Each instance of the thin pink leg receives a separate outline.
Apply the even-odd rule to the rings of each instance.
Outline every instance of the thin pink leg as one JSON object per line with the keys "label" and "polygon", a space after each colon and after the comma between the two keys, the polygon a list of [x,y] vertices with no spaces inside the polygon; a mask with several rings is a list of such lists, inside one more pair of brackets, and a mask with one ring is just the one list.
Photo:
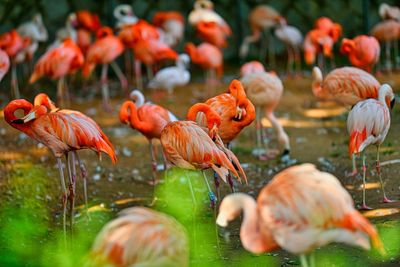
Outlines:
{"label": "thin pink leg", "polygon": [[365,201],[366,195],[365,197],[366,193],[365,191],[366,185],[366,170],[365,157],[364,152],[362,156],[363,158],[363,203],[360,209],[363,210],[371,210],[372,208],[366,205],[366,199]]}
{"label": "thin pink leg", "polygon": [[379,150],[380,146],[378,144],[377,148],[377,152],[376,169],[377,173],[380,180],[380,183],[383,194],[383,203],[390,203],[395,201],[388,199],[385,192],[383,180],[382,181],[381,169],[379,157]]}

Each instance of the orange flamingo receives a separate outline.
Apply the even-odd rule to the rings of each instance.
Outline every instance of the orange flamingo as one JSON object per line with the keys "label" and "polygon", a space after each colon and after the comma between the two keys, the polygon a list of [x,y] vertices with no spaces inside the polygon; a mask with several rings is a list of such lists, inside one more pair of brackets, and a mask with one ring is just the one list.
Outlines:
{"label": "orange flamingo", "polygon": [[60,45],[49,50],[39,59],[34,68],[34,71],[31,76],[29,80],[30,83],[34,83],[43,76],[47,76],[52,79],[58,79],[57,93],[57,97],[59,104],[64,105],[65,96],[69,102],[69,95],[66,88],[65,81],[66,76],[73,73],[84,65],[84,58],[82,53],[78,46],[70,38],[66,38]]}
{"label": "orange flamingo", "polygon": [[276,74],[272,72],[258,72],[254,73],[250,73],[242,77],[241,81],[250,101],[257,107],[256,124],[257,140],[256,138],[257,148],[252,152],[261,159],[265,159],[270,157],[276,155],[276,152],[271,151],[265,156],[265,149],[261,148],[261,146],[264,142],[263,133],[263,126],[261,122],[262,117],[261,110],[263,110],[264,114],[271,124],[277,134],[279,143],[283,148],[282,161],[287,161],[290,153],[290,143],[288,135],[274,114],[275,109],[278,107],[280,101],[284,90],[282,82]]}
{"label": "orange flamingo", "polygon": [[334,42],[331,36],[330,36],[325,32],[319,29],[313,29],[306,34],[303,45],[304,51],[304,56],[305,62],[309,65],[314,64],[317,55],[318,57],[318,64],[321,68],[325,67],[324,57],[328,57],[332,58],[333,54],[332,52],[333,48]]}
{"label": "orange flamingo", "polygon": [[92,42],[92,33],[96,33],[101,27],[100,19],[99,19],[98,15],[97,15],[86,10],[82,10],[75,12],[77,25],[76,24],[77,32],[77,43],[81,50],[85,55],[90,46]]}
{"label": "orange flamingo", "polygon": [[97,237],[92,247],[90,257],[90,261],[87,266],[117,266],[122,267],[146,265],[149,266],[172,266],[189,267],[189,243],[186,230],[181,224],[172,217],[162,213],[143,207],[134,207],[123,210],[119,213],[119,217],[105,225]]}
{"label": "orange flamingo", "polygon": [[88,49],[86,55],[86,59],[84,67],[82,72],[84,77],[88,77],[91,73],[97,64],[102,64],[101,80],[103,100],[103,104],[106,109],[110,111],[111,107],[109,101],[109,91],[107,75],[108,71],[108,66],[110,63],[113,67],[120,81],[122,88],[126,91],[128,86],[126,78],[118,66],[114,61],[119,56],[124,52],[124,46],[122,42],[118,37],[114,36],[111,28],[107,27],[103,27],[97,31],[97,39]]}
{"label": "orange flamingo", "polygon": [[6,52],[0,49],[0,81],[2,80],[5,75],[8,71],[10,66],[10,60]]}
{"label": "orange flamingo", "polygon": [[389,107],[393,108],[395,101],[394,95],[391,87],[384,83],[379,89],[378,99],[369,99],[359,102],[353,107],[348,116],[347,123],[347,129],[350,135],[349,146],[349,154],[353,161],[353,174],[357,173],[357,170],[355,166],[355,154],[362,153],[363,167],[363,202],[361,208],[364,209],[370,209],[366,204],[365,198],[366,176],[366,167],[364,150],[370,145],[376,145],[377,149],[376,170],[378,174],[383,194],[383,203],[393,202],[386,197],[384,186],[381,175],[381,169],[379,157],[379,149],[385,138],[390,127],[390,114]]}
{"label": "orange flamingo", "polygon": [[[132,129],[136,129],[137,130],[148,139],[151,157],[152,168],[153,172],[153,185],[157,184],[156,183],[156,179],[157,163],[156,156],[155,147],[153,147],[153,139],[160,139],[162,129],[170,122],[173,121],[177,121],[176,117],[170,112],[161,106],[149,103],[144,103],[144,97],[139,90],[134,90],[131,95],[137,96],[141,100],[139,108],[134,102],[129,100],[124,102],[120,108],[119,117],[121,122],[130,125]],[[164,168],[165,166],[165,160],[164,162]]]}
{"label": "orange flamingo", "polygon": [[392,42],[394,46],[397,55],[397,44],[400,34],[400,22],[393,20],[386,20],[376,24],[370,31],[371,35],[375,37],[381,43],[385,44],[385,55],[386,59],[385,60],[386,70],[391,71],[392,67],[391,56],[391,50]]}
{"label": "orange flamingo", "polygon": [[332,100],[342,105],[351,106],[364,99],[369,98],[377,98],[380,84],[371,74],[360,69],[352,67],[346,67],[338,68],[332,71],[323,79],[321,71],[318,67],[314,67],[312,75],[313,76],[312,89],[315,96],[324,100]]}
{"label": "orange flamingo", "polygon": [[223,73],[223,56],[221,51],[215,46],[211,44],[207,43],[202,43],[197,47],[192,43],[187,43],[185,47],[185,51],[190,57],[192,62],[202,67],[205,71],[205,79],[207,84],[214,83],[216,78],[221,78]]}
{"label": "orange flamingo", "polygon": [[[178,121],[167,124],[161,133],[161,143],[167,159],[171,164],[181,168],[195,170],[203,170],[211,168],[226,182],[230,172],[241,181],[237,169],[247,184],[247,178],[236,156],[228,149],[223,146],[222,141],[218,135],[218,128],[221,123],[220,116],[207,104],[200,103],[191,107],[187,115],[203,112],[207,119],[208,134],[198,125],[192,121]],[[213,194],[203,171],[203,176],[209,191],[209,195],[212,205],[215,205],[217,199]]]}
{"label": "orange flamingo", "polygon": [[329,35],[332,39],[334,43],[336,43],[340,37],[342,33],[342,28],[340,24],[336,23],[335,23],[329,18],[325,17],[321,17],[317,19],[315,23],[315,29],[318,29],[323,31]]}
{"label": "orange flamingo", "polygon": [[218,24],[215,22],[199,22],[197,25],[196,30],[198,37],[205,41],[206,42],[216,46],[220,48],[225,48],[227,45],[227,35],[224,31],[223,27]]}
{"label": "orange flamingo", "polygon": [[262,63],[258,61],[251,61],[242,65],[240,69],[240,76],[243,77],[248,74],[253,73],[261,72],[265,72],[265,69]]}
{"label": "orange flamingo", "polygon": [[[311,164],[303,164],[288,168],[276,175],[269,184],[262,189],[256,202],[252,197],[243,193],[232,194],[225,197],[221,203],[217,220],[218,225],[225,227],[243,212],[244,213],[242,225],[240,231],[240,238],[245,249],[253,253],[259,254],[276,250],[282,248],[291,253],[300,255],[301,266],[316,266],[312,252],[317,248],[333,242],[340,242],[370,250],[370,243],[382,253],[384,253],[384,247],[374,226],[359,212],[355,209],[353,201],[349,193],[342,186],[337,178],[328,173],[319,171]],[[307,253],[311,253],[309,264],[306,257]]]}
{"label": "orange flamingo", "polygon": [[161,41],[172,47],[176,46],[183,38],[184,34],[184,29],[185,21],[183,16],[179,12],[173,11],[159,11],[155,13],[152,21],[154,26],[158,27],[158,33],[159,31]]}
{"label": "orange flamingo", "polygon": [[[114,149],[107,137],[93,120],[82,114],[77,115],[77,112],[67,110],[62,112],[57,111],[53,112],[48,112],[47,107],[43,105],[34,106],[24,99],[18,99],[10,102],[4,109],[4,117],[7,123],[13,127],[23,132],[32,138],[48,147],[56,157],[59,170],[62,189],[63,219],[64,233],[65,233],[66,210],[67,198],[67,190],[65,186],[63,169],[61,157],[65,155],[68,168],[69,180],[69,190],[71,228],[73,221],[75,177],[75,153],[72,154],[72,167],[73,175],[71,172],[71,165],[68,156],[69,152],[87,148],[96,151],[100,156],[101,152],[107,153],[115,164],[116,162],[116,157]],[[17,118],[14,113],[18,110],[23,110],[25,116],[21,118]]]}
{"label": "orange flamingo", "polygon": [[30,44],[25,42],[15,29],[11,30],[11,31],[4,33],[0,35],[0,49],[6,52],[11,62],[11,86],[14,98],[19,98],[20,96],[17,73],[16,64],[17,64],[16,59],[17,54],[25,47]]}
{"label": "orange flamingo", "polygon": [[351,40],[344,38],[342,42],[340,50],[342,54],[348,55],[351,64],[364,70],[371,73],[374,65],[378,62],[380,53],[380,47],[379,43],[376,38],[372,37],[373,36],[360,35]]}
{"label": "orange flamingo", "polygon": [[268,49],[269,53],[268,58],[271,65],[275,65],[275,59],[273,56],[273,50],[272,42],[270,42],[270,29],[275,26],[281,21],[282,17],[277,10],[270,6],[266,5],[258,5],[250,12],[249,17],[249,21],[252,35],[245,37],[240,48],[239,57],[244,58],[247,56],[250,44],[257,42],[261,39],[263,32],[267,35],[266,40],[261,40],[262,42],[260,52],[260,56],[263,60],[265,57],[264,51],[267,51],[266,46],[269,45]]}

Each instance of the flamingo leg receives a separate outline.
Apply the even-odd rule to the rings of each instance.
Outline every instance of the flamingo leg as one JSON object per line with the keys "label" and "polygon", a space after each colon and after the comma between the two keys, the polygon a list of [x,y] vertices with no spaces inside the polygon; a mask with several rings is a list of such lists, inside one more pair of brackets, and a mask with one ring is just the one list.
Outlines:
{"label": "flamingo leg", "polygon": [[386,65],[386,69],[390,74],[391,70],[391,66],[392,68],[391,63],[390,54],[391,46],[390,41],[387,41],[385,44],[385,49],[386,61],[385,59]]}
{"label": "flamingo leg", "polygon": [[211,204],[212,207],[214,208],[216,205],[217,199],[215,195],[212,191],[207,179],[206,175],[205,174],[203,170],[202,173],[202,174],[208,190],[208,194]]}
{"label": "flamingo leg", "polygon": [[300,52],[298,47],[294,47],[294,53],[295,63],[296,71],[296,75],[301,75],[301,59]]}
{"label": "flamingo leg", "polygon": [[382,179],[381,170],[379,155],[380,145],[378,145],[377,148],[377,156],[376,165],[376,169],[380,182],[381,187],[383,194],[383,203],[389,203],[394,202],[388,198],[387,198],[384,187],[384,183]]}
{"label": "flamingo leg", "polygon": [[66,214],[67,196],[67,192],[64,179],[63,167],[62,163],[61,158],[57,158],[57,163],[59,171],[60,177],[61,186],[62,190],[62,197],[63,215],[63,228],[65,243],[66,241]]}
{"label": "flamingo leg", "polygon": [[217,196],[217,200],[220,199],[220,182],[218,174],[214,171],[214,182]]}
{"label": "flamingo leg", "polygon": [[121,86],[123,90],[123,92],[126,96],[128,93],[128,81],[126,77],[118,65],[115,61],[114,61],[110,63],[110,64],[113,70],[117,76],[120,82]]}
{"label": "flamingo leg", "polygon": [[301,267],[309,267],[309,264],[308,264],[306,256],[303,254],[299,256],[300,258]]}
{"label": "flamingo leg", "polygon": [[366,199],[365,201],[366,195],[365,189],[366,187],[366,168],[367,170],[366,163],[366,157],[364,153],[363,151],[362,155],[363,167],[363,200],[361,208],[363,210],[368,210],[373,209],[366,205]]}
{"label": "flamingo leg", "polygon": [[18,82],[17,71],[16,67],[17,69],[16,61],[15,63],[13,59],[12,61],[11,72],[11,86],[13,90],[13,96],[15,99],[19,99],[20,97],[19,87]]}
{"label": "flamingo leg", "polygon": [[357,174],[358,173],[356,165],[356,154],[353,154],[352,157],[352,171],[351,175],[353,176]]}
{"label": "flamingo leg", "polygon": [[397,39],[393,41],[394,51],[394,67],[396,71],[398,69],[400,64],[400,60],[398,50],[398,43],[399,45],[398,39]]}
{"label": "flamingo leg", "polygon": [[154,187],[156,185],[157,179],[157,163],[155,154],[154,147],[152,143],[152,139],[150,139],[149,142],[149,146],[151,157],[151,161],[153,177],[153,181],[152,182]]}
{"label": "flamingo leg", "polygon": [[64,77],[60,77],[57,84],[57,101],[59,106],[61,107],[65,107],[66,103],[65,104],[64,91]]}
{"label": "flamingo leg", "polygon": [[274,68],[276,67],[275,48],[275,45],[273,40],[273,36],[271,35],[270,30],[267,30],[267,34],[268,52],[268,59],[271,67]]}
{"label": "flamingo leg", "polygon": [[109,98],[110,100],[109,93],[109,89],[107,76],[108,70],[108,64],[104,64],[102,65],[101,76],[101,85],[103,102],[103,106],[106,111],[110,111],[112,108],[111,109]]}
{"label": "flamingo leg", "polygon": [[312,251],[309,258],[310,260],[310,267],[315,267],[316,266],[315,261],[315,255],[314,251]]}
{"label": "flamingo leg", "polygon": [[168,170],[167,169],[167,160],[164,152],[162,149],[162,153],[160,154],[162,154],[163,164],[164,171]]}
{"label": "flamingo leg", "polygon": [[195,196],[193,186],[190,179],[190,176],[187,177],[187,178],[189,186],[189,187],[191,194],[192,200],[195,207],[197,206],[197,202]]}
{"label": "flamingo leg", "polygon": [[153,70],[151,65],[147,65],[146,63],[146,68],[147,76],[148,80],[150,80],[154,78],[154,75]]}
{"label": "flamingo leg", "polygon": [[75,178],[73,175],[71,168],[71,158],[68,157],[68,154],[65,155],[66,158],[68,174],[69,182],[68,189],[69,187],[69,191],[70,209],[70,228],[72,234],[73,225],[74,221],[74,215],[75,195]]}
{"label": "flamingo leg", "polygon": [[75,156],[78,162],[78,164],[80,168],[81,172],[81,176],[83,180],[84,198],[86,210],[87,216],[90,220],[90,218],[88,210],[89,206],[88,205],[87,188],[87,171],[85,166],[83,162],[81,162],[80,158],[77,152],[75,151],[73,151],[73,154],[75,154]]}
{"label": "flamingo leg", "polygon": [[287,75],[291,75],[292,74],[292,70],[293,62],[294,58],[292,48],[289,46],[287,46],[287,54],[288,58],[287,65]]}
{"label": "flamingo leg", "polygon": [[129,50],[125,50],[124,55],[125,71],[127,75],[126,76],[129,84],[130,83],[132,82],[132,65],[131,61],[130,52]]}
{"label": "flamingo leg", "polygon": [[143,84],[141,72],[141,62],[139,60],[135,59],[134,60],[134,67],[136,83],[136,87],[140,90],[142,91],[143,89]]}

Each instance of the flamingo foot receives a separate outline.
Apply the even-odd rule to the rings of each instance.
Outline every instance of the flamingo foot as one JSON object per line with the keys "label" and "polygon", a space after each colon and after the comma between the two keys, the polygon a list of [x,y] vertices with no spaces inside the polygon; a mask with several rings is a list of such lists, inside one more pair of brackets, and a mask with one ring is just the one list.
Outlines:
{"label": "flamingo foot", "polygon": [[382,203],[392,203],[397,201],[393,200],[392,200],[386,197],[384,197],[382,201]]}
{"label": "flamingo foot", "polygon": [[371,210],[374,209],[370,207],[365,204],[363,204],[360,206],[360,210]]}

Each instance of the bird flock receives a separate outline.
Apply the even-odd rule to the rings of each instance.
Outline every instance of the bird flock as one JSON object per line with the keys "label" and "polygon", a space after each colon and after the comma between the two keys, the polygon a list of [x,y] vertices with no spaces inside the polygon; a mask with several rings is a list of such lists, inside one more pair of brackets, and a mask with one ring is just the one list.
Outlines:
{"label": "bird flock", "polygon": [[[224,228],[243,212],[240,238],[245,249],[256,254],[282,249],[300,256],[301,266],[316,266],[312,251],[331,242],[340,242],[368,249],[372,246],[384,254],[385,249],[376,229],[354,206],[353,198],[333,175],[319,170],[312,164],[294,165],[280,172],[260,191],[257,200],[246,194],[237,192],[236,182],[247,184],[250,179],[237,156],[231,151],[231,144],[245,128],[255,122],[257,136],[252,153],[258,160],[268,160],[279,155],[282,162],[292,165],[290,137],[274,114],[285,88],[276,71],[267,71],[260,61],[250,61],[240,66],[240,78],[231,80],[225,92],[217,95],[210,89],[211,97],[190,107],[184,120],[180,120],[170,111],[159,105],[146,101],[143,93],[144,89],[166,89],[169,100],[174,102],[174,88],[187,86],[191,78],[189,67],[190,62],[203,69],[206,89],[219,84],[224,71],[223,50],[234,33],[228,24],[215,10],[211,0],[196,0],[187,20],[201,42],[197,44],[188,41],[180,55],[175,49],[184,40],[185,20],[183,15],[175,11],[156,12],[151,22],[138,18],[130,5],[119,5],[114,9],[115,27],[102,25],[98,15],[84,9],[67,15],[65,27],[56,32],[56,39],[34,64],[33,71],[27,79],[32,84],[44,77],[57,80],[56,103],[43,93],[38,94],[32,103],[20,97],[16,64],[32,65],[39,44],[48,41],[48,34],[40,14],[15,29],[0,35],[0,80],[10,71],[13,100],[4,107],[4,119],[9,125],[49,148],[56,158],[60,177],[64,234],[66,230],[68,210],[71,229],[74,223],[75,189],[78,165],[83,180],[87,207],[87,170],[78,153],[81,149],[91,149],[100,156],[105,152],[116,165],[117,159],[113,145],[96,122],[81,112],[67,109],[72,98],[68,89],[72,79],[80,73],[84,79],[96,74],[96,65],[101,65],[100,86],[104,110],[111,112],[116,108],[111,105],[108,67],[112,68],[119,80],[122,93],[128,96],[128,89],[133,83],[136,88],[120,107],[118,116],[121,123],[126,124],[146,137],[149,143],[153,178],[150,184],[157,187],[157,159],[154,138],[161,142],[164,171],[173,166],[184,169],[201,171],[206,185],[211,206],[220,210],[215,222]],[[342,26],[326,17],[317,18],[313,29],[304,35],[276,10],[268,5],[257,6],[249,14],[250,36],[245,37],[239,51],[239,58],[246,59],[254,43],[261,41],[261,58],[268,52],[269,64],[275,61],[272,34],[287,46],[287,75],[302,75],[301,52],[306,64],[313,66],[311,90],[320,101],[330,100],[349,108],[347,127],[349,138],[349,155],[353,163],[352,176],[357,174],[357,156],[362,157],[363,197],[360,209],[371,209],[366,203],[366,164],[365,149],[372,144],[377,147],[376,172],[381,185],[383,202],[392,202],[385,192],[379,157],[380,147],[389,131],[395,96],[390,85],[379,83],[373,74],[398,68],[398,40],[400,36],[400,8],[382,4],[378,12],[383,20],[372,28],[370,34],[341,39],[340,52],[347,56],[352,66],[335,68],[334,47],[342,35]],[[189,242],[185,227],[172,217],[145,207],[134,207],[122,211],[118,217],[106,225],[95,240],[91,253],[91,266],[189,266]],[[268,149],[264,141],[263,118],[269,120],[276,133],[280,148],[279,152]],[[232,194],[222,197],[220,191],[221,180],[231,188]],[[382,46],[385,47],[385,67],[378,66]],[[214,191],[205,172],[208,168],[213,171]],[[124,65],[122,70],[116,60],[123,57]],[[22,118],[15,115],[18,110],[23,110]]]}

